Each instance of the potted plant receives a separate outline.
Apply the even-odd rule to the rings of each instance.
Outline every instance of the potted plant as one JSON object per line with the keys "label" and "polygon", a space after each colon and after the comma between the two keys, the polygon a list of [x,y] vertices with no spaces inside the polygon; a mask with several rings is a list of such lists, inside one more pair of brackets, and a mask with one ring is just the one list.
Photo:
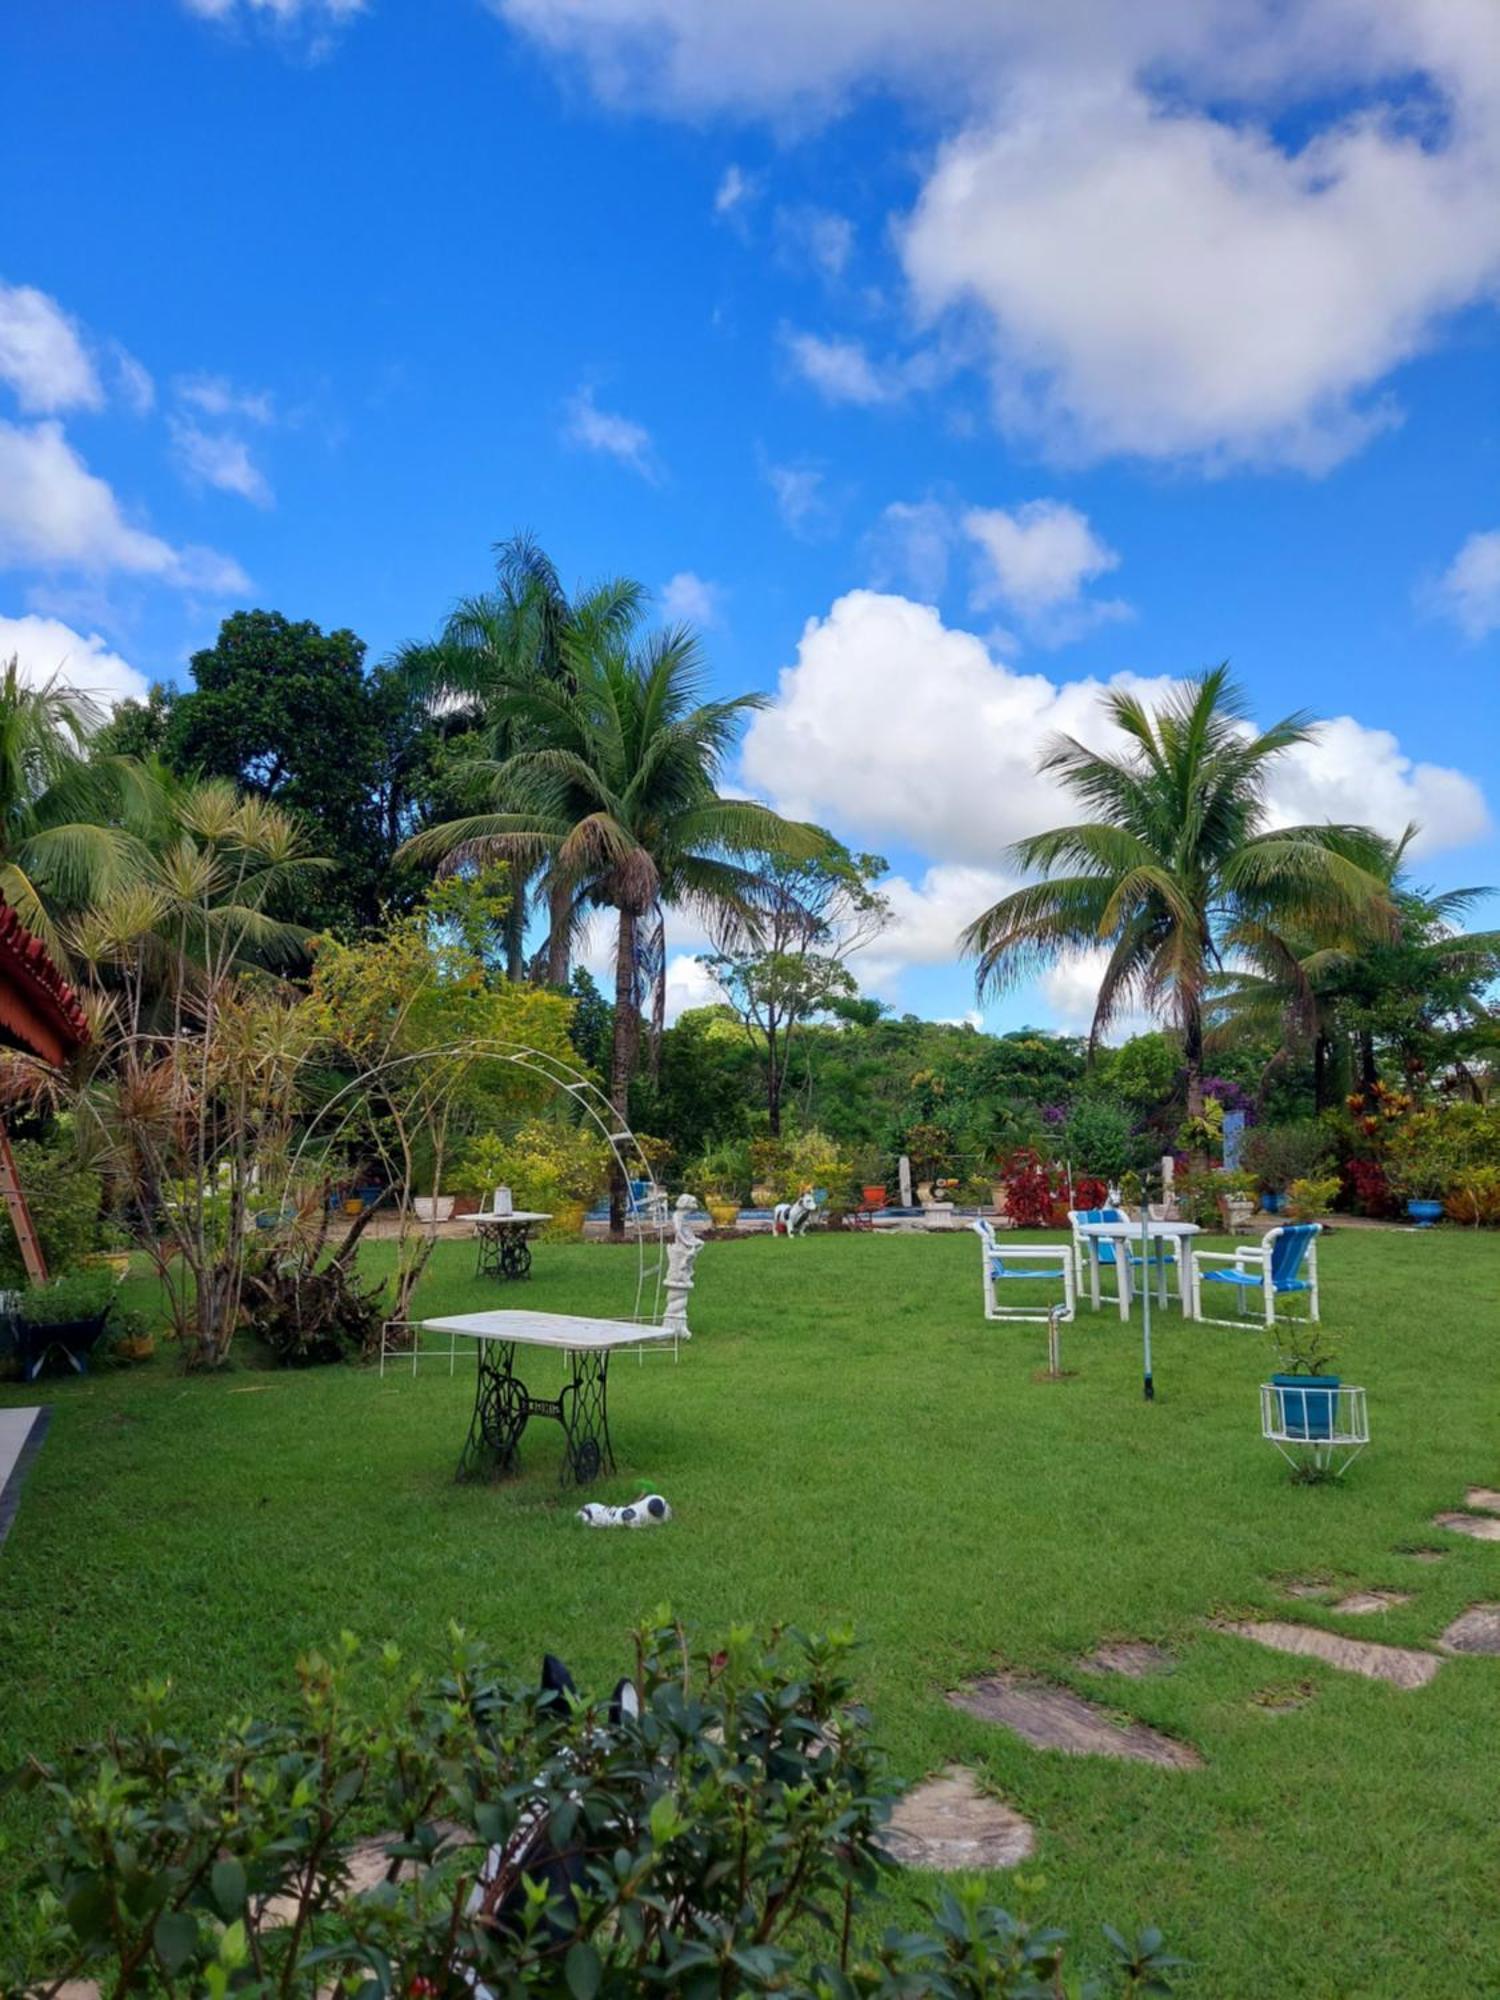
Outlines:
{"label": "potted plant", "polygon": [[1340,1187],[1338,1176],[1310,1176],[1293,1179],[1286,1192],[1287,1211],[1294,1222],[1320,1221],[1329,1214]]}
{"label": "potted plant", "polygon": [[1217,1206],[1225,1228],[1231,1235],[1250,1230],[1256,1209],[1257,1180],[1254,1174],[1241,1170],[1220,1170],[1213,1176],[1217,1186]]}
{"label": "potted plant", "polygon": [[1333,1434],[1341,1377],[1336,1371],[1339,1358],[1339,1340],[1316,1321],[1282,1321],[1275,1336],[1278,1367],[1271,1380],[1281,1406],[1284,1427],[1289,1438],[1310,1441],[1327,1441]]}
{"label": "potted plant", "polygon": [[1303,1120],[1254,1127],[1245,1134],[1240,1155],[1241,1168],[1252,1177],[1261,1192],[1261,1205],[1268,1213],[1279,1214],[1283,1210],[1287,1189],[1294,1180],[1316,1178],[1325,1173],[1330,1163],[1330,1143],[1326,1129],[1315,1121]]}
{"label": "potted plant", "polygon": [[706,1150],[688,1170],[687,1187],[704,1202],[715,1228],[732,1228],[738,1219],[744,1191],[750,1180],[752,1170],[751,1149],[742,1141],[726,1140]]}
{"label": "potted plant", "polygon": [[139,1362],[151,1358],[155,1351],[155,1340],[146,1315],[136,1307],[116,1311],[111,1315],[112,1351],[122,1359]]}
{"label": "potted plant", "polygon": [[1391,1142],[1387,1167],[1389,1183],[1405,1201],[1407,1213],[1418,1228],[1432,1228],[1445,1214],[1445,1199],[1457,1178],[1452,1154],[1437,1114],[1426,1112],[1411,1117]]}

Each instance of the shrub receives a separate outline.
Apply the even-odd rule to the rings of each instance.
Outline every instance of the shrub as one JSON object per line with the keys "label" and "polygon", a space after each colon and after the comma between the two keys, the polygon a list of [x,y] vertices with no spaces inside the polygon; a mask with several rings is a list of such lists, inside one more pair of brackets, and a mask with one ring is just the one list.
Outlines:
{"label": "shrub", "polygon": [[[101,1177],[83,1165],[66,1145],[19,1139],[13,1143],[16,1170],[48,1268],[63,1271],[96,1245],[101,1203]],[[13,1287],[26,1282],[25,1267],[8,1212],[0,1205],[0,1286]]]}
{"label": "shrub", "polygon": [[1448,1194],[1444,1204],[1449,1219],[1475,1226],[1500,1226],[1500,1166],[1476,1165],[1464,1171],[1457,1185]]}
{"label": "shrub", "polygon": [[[740,1630],[721,1649],[695,1652],[678,1626],[637,1634],[637,1716],[510,1684],[457,1632],[448,1671],[433,1679],[410,1673],[388,1646],[367,1679],[354,1641],[300,1662],[301,1703],[288,1718],[237,1722],[205,1750],[192,1747],[170,1724],[166,1684],[149,1687],[128,1726],[52,1765],[29,1762],[19,1781],[49,1797],[54,1820],[40,1844],[26,1962],[2,1980],[6,1992],[88,1974],[115,1992],[308,1999],[321,1992],[468,2000],[479,1986],[508,1996],[781,1995],[790,2000],[893,2000],[914,1994],[1009,1997],[1082,1990],[1064,1968],[1065,1938],[986,1907],[979,1883],[943,1897],[926,1934],[903,1927],[862,1960],[851,1945],[883,1866],[879,1843],[892,1793],[849,1678],[848,1639],[789,1639],[768,1649]],[[1109,1932],[1113,1978],[1091,1992],[1167,1992],[1173,1965],[1151,1931],[1132,1944]],[[347,1870],[356,1827],[389,1826],[386,1879],[358,1893]],[[506,1894],[470,1909],[470,1891],[498,1851]]]}
{"label": "shrub", "polygon": [[687,1168],[683,1187],[703,1200],[743,1203],[747,1200],[752,1180],[751,1152],[749,1142],[726,1140],[707,1150]]}
{"label": "shrub", "polygon": [[1396,1212],[1397,1205],[1392,1195],[1384,1167],[1377,1161],[1365,1158],[1351,1158],[1344,1163],[1344,1179],[1348,1196],[1359,1213],[1376,1218],[1386,1217]]}
{"label": "shrub", "polygon": [[567,1202],[591,1202],[608,1186],[611,1158],[607,1142],[588,1128],[539,1119],[524,1124],[509,1140],[491,1132],[470,1141],[460,1156],[455,1177],[460,1191],[486,1197],[502,1184],[512,1189],[518,1207],[550,1212]]}
{"label": "shrub", "polygon": [[1317,1177],[1303,1177],[1292,1181],[1286,1191],[1289,1216],[1295,1221],[1300,1222],[1319,1220],[1330,1212],[1342,1185],[1337,1175]]}
{"label": "shrub", "polygon": [[1000,1178],[1005,1191],[1005,1213],[1019,1227],[1045,1227],[1050,1225],[1056,1204],[1048,1168],[1033,1149],[1021,1148],[1012,1153],[1002,1164]]}
{"label": "shrub", "polygon": [[1132,1165],[1135,1152],[1132,1119],[1122,1103],[1103,1096],[1084,1096],[1074,1104],[1064,1127],[1063,1144],[1076,1170],[1113,1182]]}
{"label": "shrub", "polygon": [[816,1127],[811,1127],[794,1137],[786,1144],[781,1167],[774,1180],[779,1199],[792,1200],[807,1186],[828,1190],[828,1208],[831,1213],[839,1213],[848,1208],[853,1184],[853,1163],[849,1154],[830,1136]]}
{"label": "shrub", "polygon": [[1241,1167],[1255,1176],[1261,1189],[1275,1194],[1286,1190],[1295,1179],[1314,1179],[1327,1170],[1331,1159],[1331,1144],[1326,1130],[1314,1120],[1258,1126],[1245,1133],[1241,1154]]}
{"label": "shrub", "polygon": [[1387,1148],[1387,1174],[1393,1188],[1404,1197],[1445,1200],[1473,1184],[1478,1204],[1491,1171],[1500,1165],[1500,1113],[1476,1104],[1452,1104],[1413,1113],[1394,1131]]}

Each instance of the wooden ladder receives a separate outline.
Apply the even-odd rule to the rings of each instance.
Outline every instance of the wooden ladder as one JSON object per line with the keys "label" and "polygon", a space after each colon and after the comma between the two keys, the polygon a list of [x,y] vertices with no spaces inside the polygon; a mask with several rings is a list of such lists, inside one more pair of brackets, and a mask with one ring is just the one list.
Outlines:
{"label": "wooden ladder", "polygon": [[3,1200],[18,1242],[26,1272],[33,1283],[43,1284],[49,1281],[47,1266],[19,1180],[10,1141],[4,1123],[0,1119],[0,1196]]}

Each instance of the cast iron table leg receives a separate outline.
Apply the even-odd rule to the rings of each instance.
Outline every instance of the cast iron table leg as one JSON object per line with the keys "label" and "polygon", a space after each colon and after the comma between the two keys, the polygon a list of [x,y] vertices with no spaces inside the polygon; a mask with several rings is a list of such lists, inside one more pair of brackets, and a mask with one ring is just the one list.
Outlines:
{"label": "cast iron table leg", "polygon": [[508,1279],[518,1280],[526,1277],[531,1267],[532,1257],[527,1238],[528,1225],[522,1224],[503,1230],[500,1242],[500,1275]]}
{"label": "cast iron table leg", "polygon": [[559,1396],[558,1413],[566,1437],[561,1478],[563,1484],[587,1485],[603,1471],[615,1470],[607,1423],[607,1392],[608,1350],[570,1352],[571,1378]]}
{"label": "cast iron table leg", "polygon": [[517,1469],[519,1442],[532,1409],[525,1385],[514,1374],[515,1343],[477,1342],[477,1374],[475,1399],[469,1433],[455,1476],[460,1480],[497,1477]]}

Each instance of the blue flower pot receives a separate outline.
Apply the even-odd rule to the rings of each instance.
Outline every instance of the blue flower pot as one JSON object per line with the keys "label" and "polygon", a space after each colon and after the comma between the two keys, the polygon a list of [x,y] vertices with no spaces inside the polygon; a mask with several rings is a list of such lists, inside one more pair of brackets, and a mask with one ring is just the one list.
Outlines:
{"label": "blue flower pot", "polygon": [[1444,1215],[1444,1206],[1441,1201],[1426,1199],[1410,1199],[1407,1203],[1407,1211],[1417,1228],[1432,1228]]}
{"label": "blue flower pot", "polygon": [[1261,1195],[1261,1206],[1266,1213],[1277,1214],[1281,1212],[1283,1204],[1283,1196],[1279,1193],[1266,1192]]}
{"label": "blue flower pot", "polygon": [[1277,1389],[1287,1436],[1294,1440],[1327,1441],[1332,1437],[1340,1378],[1332,1375],[1294,1375],[1277,1373],[1272,1375],[1272,1385]]}

